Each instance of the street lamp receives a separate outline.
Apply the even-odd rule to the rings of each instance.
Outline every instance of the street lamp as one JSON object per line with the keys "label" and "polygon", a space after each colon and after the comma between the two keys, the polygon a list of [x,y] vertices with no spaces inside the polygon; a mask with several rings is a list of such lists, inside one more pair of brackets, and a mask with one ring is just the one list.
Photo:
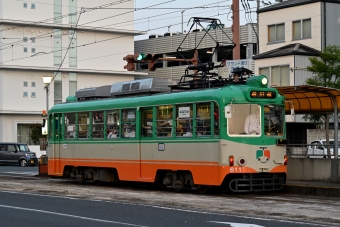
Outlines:
{"label": "street lamp", "polygon": [[43,76],[42,79],[43,77],[43,81],[45,85],[44,89],[46,90],[46,111],[48,111],[49,107],[49,100],[48,102],[49,97],[48,99],[49,93],[49,85],[51,82],[53,77],[49,76]]}

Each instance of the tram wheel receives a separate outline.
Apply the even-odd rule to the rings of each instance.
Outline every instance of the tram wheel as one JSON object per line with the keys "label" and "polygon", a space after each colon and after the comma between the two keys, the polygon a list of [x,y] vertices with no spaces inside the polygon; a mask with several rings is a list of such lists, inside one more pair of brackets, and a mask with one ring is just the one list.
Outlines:
{"label": "tram wheel", "polygon": [[100,186],[102,182],[98,180],[97,180],[94,182],[96,186]]}
{"label": "tram wheel", "polygon": [[174,184],[173,189],[175,192],[180,192],[181,188],[179,185],[175,185]]}
{"label": "tram wheel", "polygon": [[204,194],[208,191],[208,187],[206,186],[199,185],[198,188],[198,193],[200,194]]}

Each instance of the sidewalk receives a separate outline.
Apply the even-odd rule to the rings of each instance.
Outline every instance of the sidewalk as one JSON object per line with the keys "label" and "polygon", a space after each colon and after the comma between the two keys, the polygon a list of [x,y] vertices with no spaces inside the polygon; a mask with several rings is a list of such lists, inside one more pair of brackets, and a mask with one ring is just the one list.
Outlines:
{"label": "sidewalk", "polygon": [[316,195],[314,196],[340,197],[340,183],[325,182],[311,181],[287,181],[285,186],[284,187],[283,192],[291,194]]}

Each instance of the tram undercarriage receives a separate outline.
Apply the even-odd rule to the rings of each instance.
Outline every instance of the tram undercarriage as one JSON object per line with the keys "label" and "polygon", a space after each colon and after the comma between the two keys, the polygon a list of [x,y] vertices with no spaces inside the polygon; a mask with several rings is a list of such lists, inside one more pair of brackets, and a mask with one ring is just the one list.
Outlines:
{"label": "tram undercarriage", "polygon": [[[230,192],[250,192],[273,191],[277,191],[282,190],[286,180],[286,174],[264,173],[258,173],[256,174],[230,174],[226,176],[221,186],[221,190],[226,190]],[[196,185],[190,171],[179,171],[159,170],[156,175],[155,182],[156,184],[171,188],[176,192],[186,189],[189,190],[196,190],[200,193],[204,193],[213,186],[205,185]],[[73,179],[80,183],[89,182],[100,184],[100,182],[119,182],[119,176],[116,169],[104,168],[80,167],[65,167],[65,175],[69,175]]]}

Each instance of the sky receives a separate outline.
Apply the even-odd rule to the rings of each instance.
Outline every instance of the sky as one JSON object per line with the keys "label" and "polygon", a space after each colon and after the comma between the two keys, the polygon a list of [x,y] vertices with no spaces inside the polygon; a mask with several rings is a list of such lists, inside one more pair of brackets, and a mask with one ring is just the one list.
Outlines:
{"label": "sky", "polygon": [[[218,18],[226,27],[230,27],[232,24],[232,17],[231,8],[232,0],[155,0],[151,1],[139,0],[135,0],[135,7],[136,9],[134,17],[134,26],[135,30],[148,31],[148,35],[135,36],[135,40],[148,39],[149,34],[163,34],[169,31],[174,32],[182,32],[182,14],[183,16],[183,30],[188,31],[192,23],[187,26],[188,20],[192,17],[197,17]],[[252,11],[250,14],[248,9],[246,14],[241,1],[239,2],[240,8],[240,26],[250,22],[256,23],[256,9],[257,5],[255,0],[249,1],[249,5]],[[262,1],[267,3],[270,1],[274,5],[275,0],[268,0]],[[262,2],[259,7],[265,6]],[[146,8],[148,9],[141,9]]]}

